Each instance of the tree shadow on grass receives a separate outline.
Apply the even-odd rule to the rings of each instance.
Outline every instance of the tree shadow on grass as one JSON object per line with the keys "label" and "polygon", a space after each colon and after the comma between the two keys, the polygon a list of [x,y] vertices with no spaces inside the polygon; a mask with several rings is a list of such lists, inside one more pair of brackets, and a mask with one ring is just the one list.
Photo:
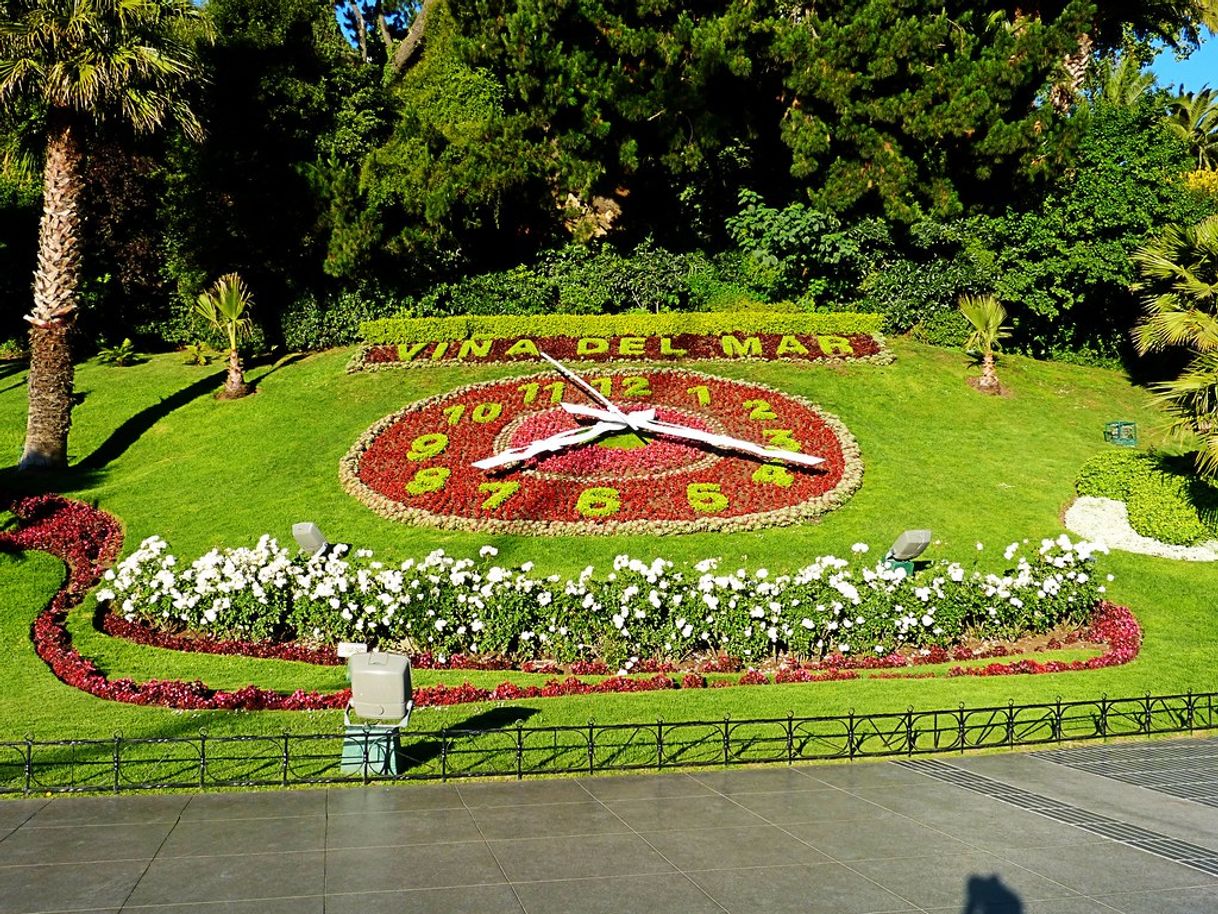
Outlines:
{"label": "tree shadow on grass", "polygon": [[223,378],[223,372],[214,372],[175,392],[128,418],[112,432],[103,443],[84,459],[77,463],[73,469],[87,473],[102,469],[126,452],[135,442],[169,414],[208,393],[215,390],[218,382]]}
{"label": "tree shadow on grass", "polygon": [[[447,750],[451,758],[456,753],[467,758],[489,757],[501,754],[508,748],[502,738],[485,747],[465,747],[458,745],[463,741],[476,739],[476,734],[497,732],[506,733],[518,723],[522,723],[539,713],[538,709],[530,707],[509,706],[492,708],[474,715],[446,729],[452,736]],[[444,750],[440,740],[426,739],[421,741],[401,746],[398,751],[398,771],[403,773],[425,767],[440,757]],[[487,774],[502,774],[507,772],[499,771]],[[403,735],[409,737],[408,729]]]}

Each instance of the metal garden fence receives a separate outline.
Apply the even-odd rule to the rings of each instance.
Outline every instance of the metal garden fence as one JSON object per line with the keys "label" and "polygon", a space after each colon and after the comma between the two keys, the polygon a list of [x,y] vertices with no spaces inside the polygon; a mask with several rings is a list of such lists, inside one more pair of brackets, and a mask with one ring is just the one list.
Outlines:
{"label": "metal garden fence", "polygon": [[[407,730],[389,747],[381,730],[267,735],[210,735],[204,731],[188,736],[50,740],[0,741],[0,794],[109,793],[157,789],[204,789],[506,777],[782,763],[908,756],[1218,729],[1217,692],[1187,694],[985,707],[835,716],[703,721],[537,727],[518,722],[496,727]],[[500,708],[500,719],[515,709]]]}

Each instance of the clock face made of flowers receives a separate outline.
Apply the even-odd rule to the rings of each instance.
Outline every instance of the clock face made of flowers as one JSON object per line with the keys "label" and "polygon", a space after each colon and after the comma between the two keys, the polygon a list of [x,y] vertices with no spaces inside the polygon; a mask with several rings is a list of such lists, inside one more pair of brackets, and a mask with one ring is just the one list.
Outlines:
{"label": "clock face made of flowers", "polygon": [[655,534],[740,530],[796,523],[843,504],[861,483],[862,465],[857,444],[843,424],[805,399],[761,385],[681,369],[618,368],[580,377],[552,372],[469,385],[412,404],[373,425],[340,462],[340,477],[347,491],[384,516],[405,522],[459,530],[532,535]]}

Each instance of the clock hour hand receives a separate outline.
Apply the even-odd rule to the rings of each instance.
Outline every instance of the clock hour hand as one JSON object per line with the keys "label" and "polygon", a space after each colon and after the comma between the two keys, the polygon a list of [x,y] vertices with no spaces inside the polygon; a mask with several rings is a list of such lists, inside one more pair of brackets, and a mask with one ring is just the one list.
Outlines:
{"label": "clock hour hand", "polygon": [[520,463],[542,454],[554,452],[576,445],[590,442],[611,432],[623,431],[625,427],[620,421],[600,422],[592,426],[584,426],[564,431],[543,439],[538,439],[522,447],[509,449],[473,463],[474,467],[481,469],[491,469],[511,463]]}
{"label": "clock hour hand", "polygon": [[612,413],[608,411],[585,405],[563,402],[559,404],[567,413],[587,418],[593,418],[603,421],[616,421],[627,424],[632,428],[639,427],[639,423],[655,420],[655,408],[625,412]]}
{"label": "clock hour hand", "polygon": [[604,395],[574,372],[555,359],[544,352],[539,352],[540,356],[548,362],[561,374],[596,402],[610,412],[620,416],[625,415],[620,408],[613,403]]}

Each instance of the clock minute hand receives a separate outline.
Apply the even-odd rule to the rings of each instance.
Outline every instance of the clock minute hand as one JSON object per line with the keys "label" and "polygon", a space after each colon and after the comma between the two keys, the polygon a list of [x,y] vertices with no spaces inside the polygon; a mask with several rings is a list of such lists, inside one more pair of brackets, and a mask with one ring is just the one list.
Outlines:
{"label": "clock minute hand", "polygon": [[743,452],[769,460],[776,459],[808,466],[815,466],[824,462],[824,458],[777,448],[772,448],[753,442],[726,435],[708,432],[661,420],[640,423],[640,430],[694,441],[725,449]]}
{"label": "clock minute hand", "polygon": [[626,427],[620,422],[599,422],[592,426],[585,426],[564,431],[543,439],[538,439],[522,447],[510,449],[472,463],[474,467],[481,469],[491,469],[511,463],[519,463],[541,454],[559,451],[565,448],[592,441],[610,432],[623,431]]}

